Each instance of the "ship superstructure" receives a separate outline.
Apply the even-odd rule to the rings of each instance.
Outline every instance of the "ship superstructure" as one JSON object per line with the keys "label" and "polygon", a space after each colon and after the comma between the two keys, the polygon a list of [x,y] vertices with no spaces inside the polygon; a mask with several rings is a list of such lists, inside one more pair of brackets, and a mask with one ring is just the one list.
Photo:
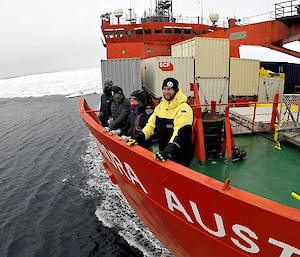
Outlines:
{"label": "ship superstructure", "polygon": [[194,37],[207,34],[211,32],[223,29],[214,25],[207,25],[203,24],[203,19],[199,17],[190,18],[178,17],[174,17],[172,10],[172,0],[156,0],[156,6],[153,15],[145,15],[141,18],[137,18],[130,8],[129,13],[125,18],[122,18],[124,12],[120,9],[116,9],[113,14],[107,13],[101,16],[102,22],[101,30],[105,38],[104,46],[107,48],[107,59],[132,58],[139,58],[143,59],[156,56],[167,56],[171,55],[171,45],[180,41]]}
{"label": "ship superstructure", "polygon": [[229,19],[226,23],[218,22],[218,15],[215,11],[210,14],[210,22],[202,18],[204,17],[174,17],[172,9],[172,0],[156,0],[156,6],[153,14],[149,15],[144,14],[143,18],[137,18],[132,9],[129,9],[129,14],[123,17],[123,10],[118,8],[112,14],[108,13],[101,15],[101,29],[104,36],[103,44],[107,50],[107,59],[136,58],[144,59],[156,56],[171,56],[171,45],[193,37],[201,37],[226,38],[230,40],[230,57],[240,57],[238,48],[242,45],[253,45],[266,47],[298,57],[300,57],[300,53],[286,49],[283,45],[300,39],[300,6],[299,1],[292,0],[276,4],[273,13],[274,19],[269,21],[253,24],[244,25],[241,21],[234,18]]}

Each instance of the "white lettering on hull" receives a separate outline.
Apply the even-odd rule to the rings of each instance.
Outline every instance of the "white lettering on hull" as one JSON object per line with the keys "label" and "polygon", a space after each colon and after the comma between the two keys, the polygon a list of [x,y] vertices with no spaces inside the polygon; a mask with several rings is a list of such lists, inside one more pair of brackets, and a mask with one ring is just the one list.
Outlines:
{"label": "white lettering on hull", "polygon": [[238,241],[240,240],[233,238],[231,238],[232,242],[241,249],[247,252],[252,253],[257,253],[260,251],[257,245],[251,240],[242,233],[240,232],[243,232],[247,234],[252,238],[258,240],[258,238],[256,234],[248,228],[244,226],[236,224],[232,226],[232,229],[235,233],[238,236],[251,246],[250,247],[250,248],[245,246]]}
{"label": "white lettering on hull", "polygon": [[[99,143],[98,146],[103,155],[108,159],[119,172],[123,175],[134,185],[138,184],[147,195],[148,193],[147,191],[139,179],[136,174],[133,170],[130,165],[125,162],[124,161],[124,166],[117,156],[113,153],[105,148],[102,144]],[[95,141],[98,142],[98,141],[99,140]],[[124,168],[125,165],[125,170]]]}
{"label": "white lettering on hull", "polygon": [[[187,213],[186,211],[174,193],[166,188],[165,187],[166,200],[167,198],[168,208],[172,211],[174,211],[174,208],[183,213],[186,218],[189,222],[193,223],[192,219],[190,217]],[[173,201],[174,199],[175,203],[174,205]]]}
{"label": "white lettering on hull", "polygon": [[[282,250],[280,257],[292,257],[293,253],[294,254],[300,255],[300,250],[294,247],[284,243],[272,238],[269,238],[268,242],[271,244],[272,244],[281,248],[283,248],[283,252]],[[296,234],[295,236],[297,236]]]}
{"label": "white lettering on hull", "polygon": [[[255,232],[245,226],[238,224],[234,224],[231,228],[238,238],[239,239],[231,237],[230,238],[233,244],[240,249],[248,253],[254,254],[258,254],[260,251],[260,249],[254,240],[258,241],[259,239]],[[101,144],[96,140],[98,146],[102,153],[117,170],[124,176],[134,185],[138,184],[147,195],[148,193],[147,191],[129,164],[125,162],[123,164],[115,154],[108,150]],[[189,201],[191,207],[193,211],[194,217],[198,224],[207,232],[216,237],[221,238],[226,237],[226,232],[224,222],[222,216],[216,213],[213,213],[214,218],[216,226],[216,230],[213,229],[206,226],[201,217],[201,213],[198,208],[197,204],[191,201]],[[164,188],[168,208],[170,209],[173,213],[175,209],[182,213],[186,220],[194,224],[193,220],[184,207],[184,206],[179,200],[175,193],[168,189]],[[279,257],[291,257],[295,254],[300,255],[300,249],[270,237],[268,240],[268,244],[278,247],[282,249],[281,253]]]}
{"label": "white lettering on hull", "polygon": [[124,164],[128,173],[130,177],[131,182],[135,185],[135,182],[140,185],[140,186],[147,195],[148,193],[141,182],[140,181],[135,173],[130,166],[130,165],[124,162]]}
{"label": "white lettering on hull", "polygon": [[[254,240],[258,241],[259,239],[257,235],[250,229],[245,226],[238,224],[234,224],[231,228],[233,232],[237,235],[238,239],[231,237],[230,238],[234,245],[240,249],[248,253],[257,254],[260,252],[260,249]],[[213,236],[221,238],[226,236],[225,226],[221,215],[213,213],[217,229],[216,231],[212,229],[207,227],[202,220],[199,210],[195,202],[189,201],[190,204],[193,211],[194,217],[195,219],[202,228]],[[168,208],[174,213],[174,209],[176,209],[183,214],[186,219],[191,223],[194,223],[193,220],[184,207],[184,206],[179,200],[175,193],[165,187],[165,194]],[[283,249],[280,257],[290,257],[294,254],[300,255],[300,251],[299,249],[277,240],[269,237],[268,243],[272,244],[279,247]]]}
{"label": "white lettering on hull", "polygon": [[214,216],[216,223],[217,227],[217,231],[214,231],[206,226],[203,222],[200,215],[197,205],[194,202],[190,201],[190,204],[193,210],[194,215],[197,221],[201,226],[203,228],[208,232],[217,237],[223,237],[227,234],[225,234],[225,230],[222,218],[221,216],[215,213],[214,212]]}

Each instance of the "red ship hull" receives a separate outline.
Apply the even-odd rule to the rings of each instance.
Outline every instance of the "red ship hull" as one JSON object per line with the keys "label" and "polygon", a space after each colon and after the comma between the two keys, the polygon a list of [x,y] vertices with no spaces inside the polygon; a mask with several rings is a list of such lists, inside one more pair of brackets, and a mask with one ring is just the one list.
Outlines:
{"label": "red ship hull", "polygon": [[117,136],[110,136],[101,132],[102,127],[96,119],[95,113],[90,109],[85,101],[81,99],[79,105],[79,111],[86,125],[94,137],[104,159],[106,169],[113,182],[117,183],[119,187],[131,206],[140,218],[160,241],[176,256],[300,256],[300,242],[298,235],[300,228],[300,210],[283,205],[225,184],[207,176],[171,161],[163,163],[153,160],[153,153],[139,146],[128,147],[124,141],[117,140]]}

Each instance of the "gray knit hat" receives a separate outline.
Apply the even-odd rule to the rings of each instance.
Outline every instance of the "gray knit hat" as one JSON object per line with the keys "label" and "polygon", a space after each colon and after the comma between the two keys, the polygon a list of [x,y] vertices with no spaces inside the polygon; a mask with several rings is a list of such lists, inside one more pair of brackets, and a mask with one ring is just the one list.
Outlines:
{"label": "gray knit hat", "polygon": [[106,85],[106,84],[111,86],[112,88],[114,84],[112,80],[113,79],[108,78],[104,81],[104,85]]}

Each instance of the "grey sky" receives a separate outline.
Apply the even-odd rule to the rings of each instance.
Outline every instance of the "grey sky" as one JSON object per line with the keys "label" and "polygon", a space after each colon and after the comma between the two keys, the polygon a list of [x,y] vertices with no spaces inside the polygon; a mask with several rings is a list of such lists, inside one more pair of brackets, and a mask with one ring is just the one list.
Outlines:
{"label": "grey sky", "polygon": [[[130,7],[136,11],[138,18],[143,15],[144,9],[148,12],[151,5],[153,10],[155,0],[113,0],[109,1],[97,0],[9,0],[0,0],[0,78],[3,78],[35,73],[46,72],[78,68],[95,67],[99,66],[99,61],[106,58],[106,52],[101,42],[100,15],[107,12],[112,12],[117,8],[122,8],[125,15]],[[201,16],[203,5],[203,17],[208,18],[209,13],[213,10],[218,12],[222,21],[230,17],[242,18],[270,12],[274,10],[275,4],[281,1],[268,0],[262,1],[254,0],[250,1],[220,0],[201,1],[195,0],[173,0],[173,14],[194,17]],[[242,47],[241,51],[242,57],[247,58],[278,59],[282,61],[292,61],[297,60],[270,50],[257,57],[253,56],[253,51]],[[270,14],[251,18],[251,23],[270,19]],[[292,44],[293,49],[300,51],[300,42]],[[254,51],[258,53],[263,51],[259,49]]]}

